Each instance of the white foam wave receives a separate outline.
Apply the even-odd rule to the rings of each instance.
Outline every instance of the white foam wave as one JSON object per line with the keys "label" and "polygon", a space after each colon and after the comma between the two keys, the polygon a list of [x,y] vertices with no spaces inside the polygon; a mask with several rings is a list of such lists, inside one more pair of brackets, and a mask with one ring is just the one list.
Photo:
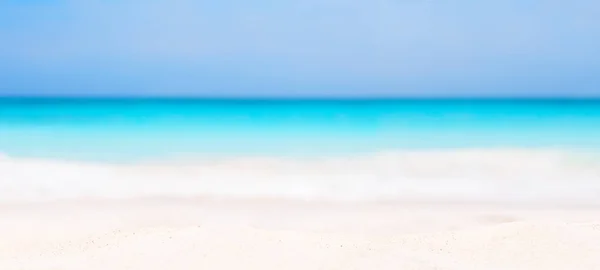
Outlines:
{"label": "white foam wave", "polygon": [[0,158],[0,201],[32,201],[66,199],[93,198],[171,197],[217,196],[243,198],[274,198],[332,200],[443,200],[513,202],[564,202],[600,204],[600,160],[559,151],[531,150],[450,150],[442,151],[399,152],[347,157],[312,159],[254,158],[220,159],[148,164],[118,165],[97,164],[25,159],[6,157]]}

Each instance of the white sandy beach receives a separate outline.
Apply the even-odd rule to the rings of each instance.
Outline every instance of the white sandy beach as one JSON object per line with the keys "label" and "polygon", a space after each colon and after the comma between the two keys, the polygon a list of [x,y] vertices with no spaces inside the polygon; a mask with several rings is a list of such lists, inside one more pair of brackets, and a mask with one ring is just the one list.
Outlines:
{"label": "white sandy beach", "polygon": [[13,270],[174,269],[396,269],[509,270],[600,269],[600,223],[599,190],[600,168],[596,160],[543,151],[491,151],[401,153],[342,159],[301,161],[257,159],[184,163],[106,165],[5,157],[0,159],[0,270]]}
{"label": "white sandy beach", "polygon": [[558,208],[479,205],[397,203],[381,204],[337,204],[277,201],[183,200],[156,200],[86,201],[56,203],[3,205],[1,209],[0,232],[0,269],[58,269],[62,270],[91,269],[355,269],[600,269],[600,210],[592,208]]}

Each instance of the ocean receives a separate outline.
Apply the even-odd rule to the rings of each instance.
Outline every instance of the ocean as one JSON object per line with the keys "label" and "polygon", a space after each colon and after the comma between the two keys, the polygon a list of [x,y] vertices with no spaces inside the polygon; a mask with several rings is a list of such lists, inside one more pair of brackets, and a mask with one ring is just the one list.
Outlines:
{"label": "ocean", "polygon": [[0,200],[61,199],[85,197],[194,196],[273,197],[328,200],[424,200],[428,199],[600,203],[600,100],[552,99],[363,99],[344,100],[280,99],[78,98],[0,98]]}

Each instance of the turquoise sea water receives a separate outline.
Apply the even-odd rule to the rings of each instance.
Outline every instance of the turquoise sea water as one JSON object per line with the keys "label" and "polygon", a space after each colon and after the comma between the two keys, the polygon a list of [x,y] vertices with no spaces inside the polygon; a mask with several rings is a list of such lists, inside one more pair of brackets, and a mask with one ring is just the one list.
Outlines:
{"label": "turquoise sea water", "polygon": [[197,99],[94,99],[43,98],[0,98],[0,152],[10,156],[86,160],[138,160],[211,155],[336,155],[409,149],[486,148],[553,148],[600,149],[600,100],[479,100],[475,99],[429,100],[406,99],[390,100],[219,100]]}

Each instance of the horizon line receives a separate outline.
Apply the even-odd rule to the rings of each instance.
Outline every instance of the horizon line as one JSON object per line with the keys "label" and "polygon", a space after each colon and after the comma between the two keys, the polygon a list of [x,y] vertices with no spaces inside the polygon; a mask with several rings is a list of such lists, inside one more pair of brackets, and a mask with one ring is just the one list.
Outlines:
{"label": "horizon line", "polygon": [[585,96],[581,95],[575,96],[553,96],[549,95],[527,96],[479,95],[468,96],[456,95],[437,96],[427,95],[405,95],[373,96],[364,95],[354,96],[290,96],[272,95],[248,95],[242,96],[220,95],[66,95],[62,94],[52,95],[6,95],[0,94],[0,99],[185,99],[208,100],[589,100],[600,99],[600,95],[593,95]]}

